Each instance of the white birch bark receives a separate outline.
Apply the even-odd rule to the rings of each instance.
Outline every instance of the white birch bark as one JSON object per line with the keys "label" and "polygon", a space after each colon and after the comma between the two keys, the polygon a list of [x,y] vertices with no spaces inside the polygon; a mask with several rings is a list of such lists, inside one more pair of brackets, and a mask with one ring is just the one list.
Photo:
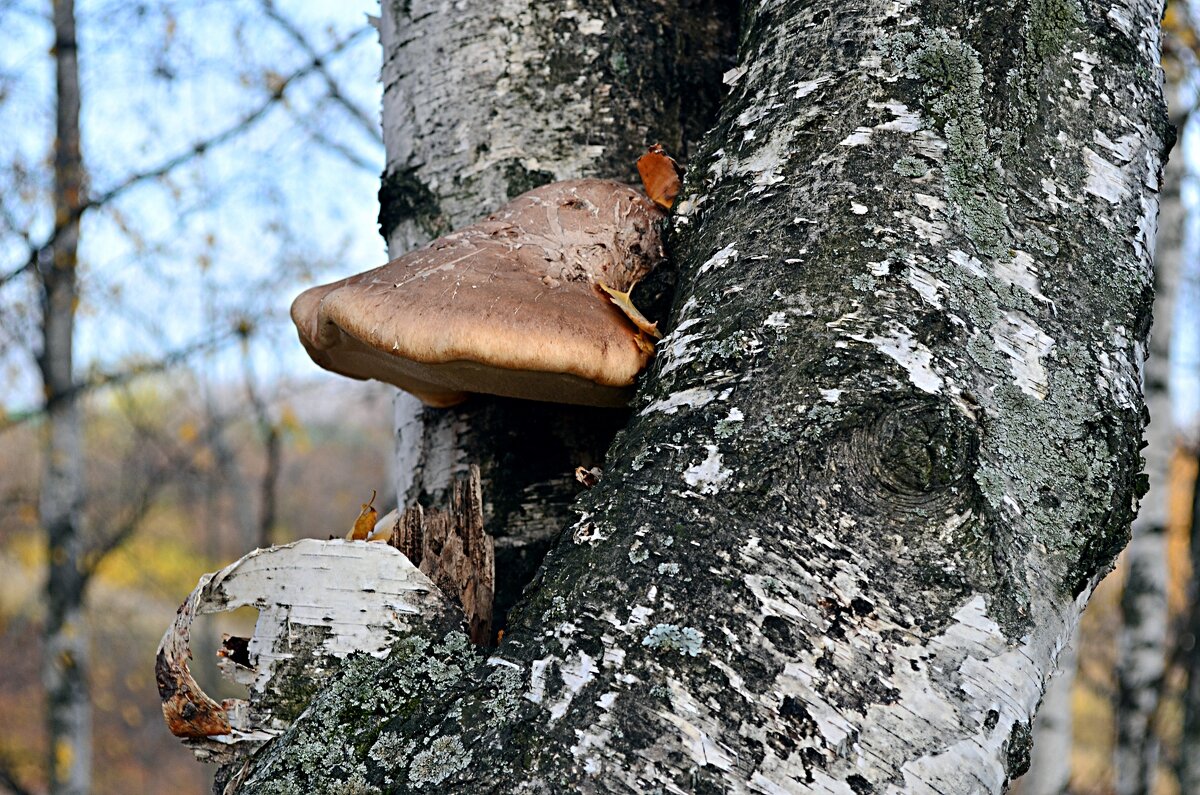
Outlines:
{"label": "white birch bark", "polygon": [[1072,692],[1075,682],[1079,633],[1077,628],[1071,640],[1063,650],[1058,662],[1059,673],[1050,682],[1044,695],[1033,726],[1033,745],[1028,772],[1015,782],[1011,790],[1016,795],[1068,795],[1072,769],[1073,731]]}
{"label": "white birch bark", "polygon": [[1166,129],[1157,72],[1159,5],[1024,1],[1007,7],[937,0],[828,4],[748,1],[731,95],[698,158],[676,216],[677,308],[628,426],[609,452],[604,480],[577,502],[581,513],[547,560],[490,657],[440,651],[423,661],[391,659],[347,689],[320,695],[291,730],[253,759],[240,791],[479,792],[996,793],[1027,768],[1035,707],[1092,588],[1126,541],[1138,491],[1141,365],[1149,320],[1156,196]]}

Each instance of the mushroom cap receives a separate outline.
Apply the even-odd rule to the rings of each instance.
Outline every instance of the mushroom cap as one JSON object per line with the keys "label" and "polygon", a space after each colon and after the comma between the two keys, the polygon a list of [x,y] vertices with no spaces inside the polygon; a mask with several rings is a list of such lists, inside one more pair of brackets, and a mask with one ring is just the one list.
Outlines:
{"label": "mushroom cap", "polygon": [[640,192],[615,181],[588,179],[553,183],[522,194],[485,219],[371,271],[305,291],[293,303],[291,313],[302,343],[316,364],[345,376],[389,382],[436,406],[454,405],[473,392],[584,405],[617,406],[627,403],[635,379],[654,351],[624,314],[596,287],[599,283],[626,292],[664,257],[659,223],[664,213]]}

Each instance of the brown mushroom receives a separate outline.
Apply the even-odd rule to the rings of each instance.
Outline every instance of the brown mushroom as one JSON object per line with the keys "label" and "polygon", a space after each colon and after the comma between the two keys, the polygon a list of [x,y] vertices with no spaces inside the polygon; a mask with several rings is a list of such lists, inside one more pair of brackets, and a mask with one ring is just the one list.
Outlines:
{"label": "brown mushroom", "polygon": [[599,288],[626,293],[664,257],[659,222],[664,213],[642,193],[615,181],[587,179],[553,183],[523,194],[486,218],[373,270],[301,293],[290,309],[302,343],[317,365],[353,378],[383,380],[412,393],[434,407],[454,405],[473,392],[583,405],[618,406],[627,403],[635,378],[653,354],[653,344]]}

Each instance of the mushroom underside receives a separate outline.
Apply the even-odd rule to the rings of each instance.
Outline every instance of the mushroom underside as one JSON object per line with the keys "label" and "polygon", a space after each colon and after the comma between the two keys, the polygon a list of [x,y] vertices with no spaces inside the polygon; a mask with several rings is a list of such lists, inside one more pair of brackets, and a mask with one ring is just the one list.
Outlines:
{"label": "mushroom underside", "polygon": [[506,369],[464,360],[427,364],[381,354],[378,350],[345,333],[336,348],[336,357],[329,356],[329,351],[309,350],[310,357],[323,368],[339,374],[361,380],[373,379],[389,383],[411,393],[433,408],[444,408],[460,404],[472,393],[492,394],[514,398],[603,407],[623,407],[633,395],[633,386],[605,386],[569,373],[548,373],[543,371]]}

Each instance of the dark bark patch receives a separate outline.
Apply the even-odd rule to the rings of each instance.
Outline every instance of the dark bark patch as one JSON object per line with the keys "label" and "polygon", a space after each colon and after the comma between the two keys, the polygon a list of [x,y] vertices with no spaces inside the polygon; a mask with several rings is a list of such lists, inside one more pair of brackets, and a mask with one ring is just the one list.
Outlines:
{"label": "dark bark patch", "polygon": [[552,172],[527,168],[518,160],[509,160],[503,170],[507,188],[507,196],[511,199],[533,189],[550,183],[555,180],[555,176]]}
{"label": "dark bark patch", "polygon": [[1023,775],[1029,770],[1031,761],[1032,739],[1032,733],[1030,724],[1026,722],[1018,722],[1014,724],[1006,743],[1006,755],[1007,771],[1011,780]]}
{"label": "dark bark patch", "polygon": [[442,233],[448,228],[442,216],[440,207],[434,193],[418,178],[416,167],[411,167],[393,171],[387,171],[382,175],[379,193],[380,210],[378,219],[382,237],[387,240],[398,225],[406,221],[413,221],[424,231],[432,237]]}
{"label": "dark bark patch", "polygon": [[875,792],[874,786],[862,776],[858,774],[851,774],[846,781],[856,795],[870,795]]}

